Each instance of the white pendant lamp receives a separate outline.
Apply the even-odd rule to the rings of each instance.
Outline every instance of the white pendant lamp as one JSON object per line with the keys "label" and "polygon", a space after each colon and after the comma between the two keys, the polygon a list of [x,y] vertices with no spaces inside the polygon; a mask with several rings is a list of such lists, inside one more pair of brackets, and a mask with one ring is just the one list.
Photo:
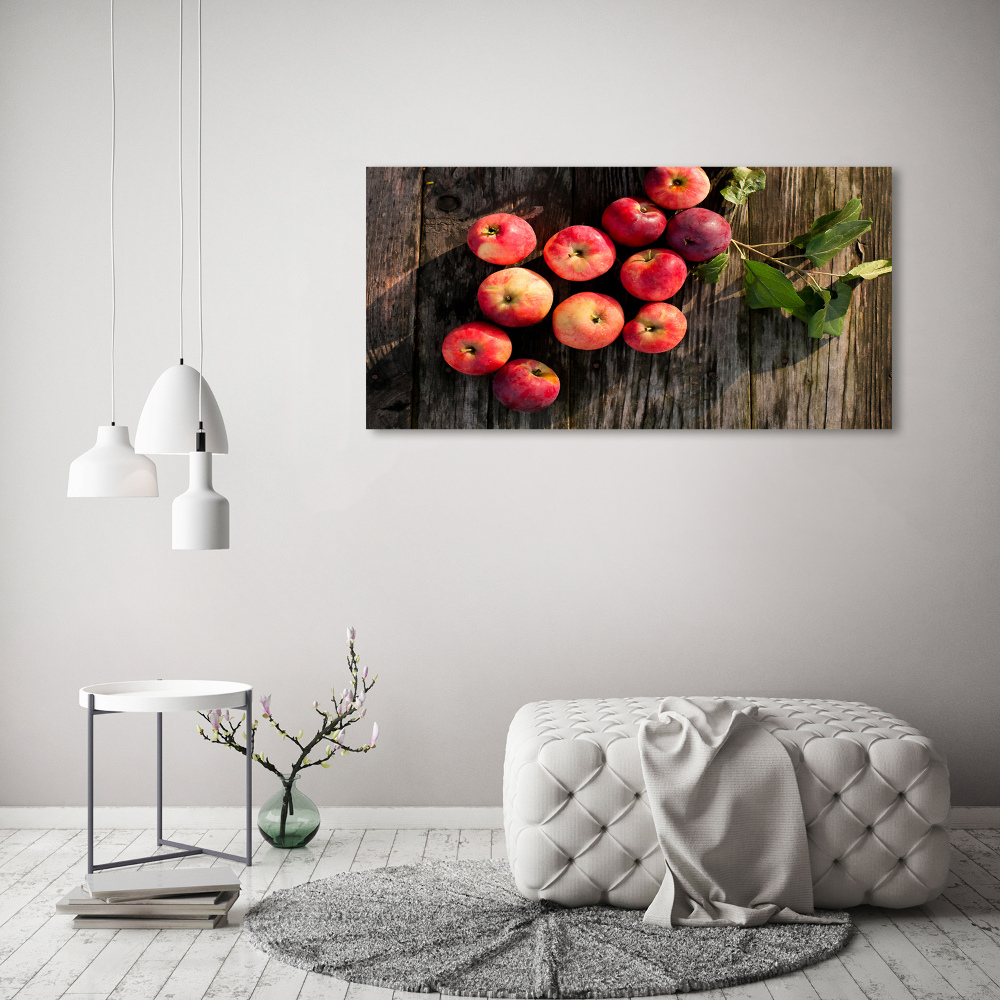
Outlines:
{"label": "white pendant lamp", "polygon": [[148,457],[135,453],[129,441],[128,427],[115,424],[115,260],[114,227],[115,138],[116,132],[115,109],[116,102],[115,87],[114,0],[111,0],[112,159],[111,182],[111,283],[112,301],[111,334],[111,424],[98,426],[96,444],[70,464],[67,496],[72,497],[158,497],[156,466]]}
{"label": "white pendant lamp", "polygon": [[68,497],[158,497],[156,465],[144,455],[137,455],[130,444],[127,426],[113,424],[98,426],[96,445],[72,462],[69,470]]}
{"label": "white pendant lamp", "polygon": [[197,451],[190,454],[190,477],[188,490],[174,499],[172,506],[172,547],[177,550],[229,549],[229,501],[214,490],[212,482],[212,453],[207,451]]}
{"label": "white pendant lamp", "polygon": [[[180,220],[181,224],[181,310],[180,363],[167,369],[156,381],[145,403],[136,432],[137,446],[151,454],[189,454],[189,487],[172,504],[172,547],[177,550],[229,549],[229,501],[214,490],[212,482],[212,453],[228,454],[228,437],[219,406],[209,385],[199,370],[184,364],[184,335],[183,320],[184,284],[183,124],[181,116],[179,147],[181,172]],[[202,294],[201,212],[202,170],[201,138],[202,128],[201,42],[202,34],[201,0],[198,0],[198,286],[199,368],[203,369],[204,353]],[[183,114],[183,0],[179,0],[180,12],[180,109]]]}
{"label": "white pendant lamp", "polygon": [[[196,437],[200,420],[204,425],[207,452],[221,454],[228,454],[228,440],[225,425],[216,399],[209,385],[192,366],[181,363],[168,368],[157,380],[149,394],[140,416],[135,435],[136,447],[145,454],[188,454],[196,449]],[[201,413],[199,418],[199,400]]]}

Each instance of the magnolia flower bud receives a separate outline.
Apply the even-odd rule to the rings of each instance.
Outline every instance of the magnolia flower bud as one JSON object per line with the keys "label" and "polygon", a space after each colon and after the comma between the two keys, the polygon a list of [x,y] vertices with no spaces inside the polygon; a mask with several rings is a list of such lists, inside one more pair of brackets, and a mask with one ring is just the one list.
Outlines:
{"label": "magnolia flower bud", "polygon": [[370,746],[374,746],[378,738],[379,734],[379,726],[376,721],[373,725],[372,737],[370,742]]}
{"label": "magnolia flower bud", "polygon": [[354,627],[349,627],[347,630],[347,639],[348,643],[353,643],[355,639],[356,635],[356,631]]}

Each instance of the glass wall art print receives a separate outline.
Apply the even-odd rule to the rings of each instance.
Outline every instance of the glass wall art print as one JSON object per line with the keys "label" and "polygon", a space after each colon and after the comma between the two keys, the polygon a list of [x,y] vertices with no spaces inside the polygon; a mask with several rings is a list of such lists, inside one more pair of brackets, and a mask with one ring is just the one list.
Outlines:
{"label": "glass wall art print", "polygon": [[374,429],[886,429],[891,427],[891,284],[892,280],[891,169],[882,167],[369,167],[367,171],[367,427]]}

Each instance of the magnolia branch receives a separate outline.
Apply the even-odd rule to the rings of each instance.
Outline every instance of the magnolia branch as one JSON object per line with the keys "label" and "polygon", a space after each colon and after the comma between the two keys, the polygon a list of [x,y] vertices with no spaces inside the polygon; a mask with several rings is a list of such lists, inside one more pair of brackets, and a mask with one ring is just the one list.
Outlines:
{"label": "magnolia branch", "polygon": [[[366,714],[365,699],[377,680],[377,673],[369,681],[367,668],[359,670],[359,658],[354,647],[355,631],[349,628],[347,660],[351,681],[337,699],[335,689],[331,689],[332,711],[327,711],[314,702],[312,707],[323,721],[312,738],[304,741],[302,729],[295,735],[286,730],[271,714],[270,695],[260,697],[262,715],[283,738],[291,741],[301,751],[286,775],[264,755],[254,751],[253,759],[278,777],[287,787],[301,770],[317,765],[327,768],[337,749],[344,755],[352,753],[366,753],[375,748],[378,735],[378,724],[374,725],[370,743],[352,747],[342,741],[342,734],[351,726],[363,720]],[[197,713],[208,723],[208,728],[199,726],[199,734],[208,741],[228,746],[246,755],[244,723],[246,718],[245,713],[238,719],[221,710]],[[314,759],[309,756],[324,743],[330,745]],[[254,720],[252,727],[255,743],[258,723]]]}

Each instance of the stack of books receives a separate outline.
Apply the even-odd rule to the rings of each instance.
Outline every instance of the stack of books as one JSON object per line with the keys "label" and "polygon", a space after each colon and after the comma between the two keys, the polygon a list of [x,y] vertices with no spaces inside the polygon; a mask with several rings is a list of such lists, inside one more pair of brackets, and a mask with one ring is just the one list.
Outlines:
{"label": "stack of books", "polygon": [[161,869],[147,868],[136,871],[111,869],[87,875],[85,884],[73,890],[56,904],[56,912],[74,915],[73,927],[110,928],[214,928],[225,922],[229,910],[239,896],[240,884],[237,875],[227,867]]}

